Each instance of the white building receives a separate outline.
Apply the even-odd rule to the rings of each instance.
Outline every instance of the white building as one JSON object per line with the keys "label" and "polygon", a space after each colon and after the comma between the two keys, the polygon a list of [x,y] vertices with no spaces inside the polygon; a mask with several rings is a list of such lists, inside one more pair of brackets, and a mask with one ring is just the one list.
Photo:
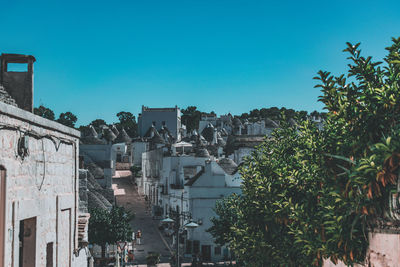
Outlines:
{"label": "white building", "polygon": [[132,148],[133,164],[135,166],[140,166],[141,168],[142,162],[142,154],[147,151],[149,150],[149,142],[148,142],[141,140],[137,140],[132,143]]}
{"label": "white building", "polygon": [[167,127],[173,137],[178,142],[181,138],[181,134],[183,130],[181,122],[181,113],[180,109],[176,106],[173,108],[151,108],[142,106],[142,111],[138,117],[138,128],[140,137],[144,137],[148,131],[150,127],[154,126],[158,132],[164,127]]}
{"label": "white building", "polygon": [[198,132],[200,133],[210,124],[212,124],[219,132],[223,129],[229,134],[233,133],[232,132],[232,118],[233,118],[231,114],[226,114],[228,115],[220,115],[222,116],[218,117],[215,115],[202,116],[200,121],[199,122],[199,127]]}
{"label": "white building", "polygon": [[157,184],[158,188],[160,188],[159,193],[156,199],[152,199],[154,203],[162,207],[164,215],[165,217],[167,215],[170,209],[177,211],[188,212],[187,192],[184,191],[184,184],[197,174],[204,168],[206,160],[209,160],[209,156],[205,155],[201,157],[194,155],[172,155],[164,158],[159,182]]}
{"label": "white building", "polygon": [[216,261],[230,258],[230,256],[227,249],[214,244],[213,238],[206,230],[212,226],[210,218],[216,215],[213,210],[215,206],[216,201],[234,193],[241,193],[240,185],[241,181],[240,176],[237,171],[237,166],[232,160],[225,158],[218,160],[213,159],[202,151],[200,158],[200,153],[196,156],[172,156],[164,158],[161,178],[158,184],[158,188],[160,188],[159,197],[153,200],[161,206],[165,217],[169,216],[172,211],[185,214],[186,219],[184,220],[182,215],[180,224],[183,225],[191,221],[190,218],[195,222],[199,224],[198,228],[186,231],[185,242],[180,244],[181,249],[188,258],[197,253],[201,254],[204,261]]}
{"label": "white building", "polygon": [[[0,266],[22,266],[26,267],[37,266],[58,266],[62,267],[87,266],[86,251],[77,253],[86,245],[78,242],[78,194],[79,190],[78,157],[80,132],[74,129],[43,118],[32,113],[33,103],[33,67],[34,57],[30,56],[10,54],[2,54],[1,59],[0,92],[0,100],[7,99],[6,104],[0,101],[0,257]],[[7,72],[7,63],[28,63],[28,72]],[[9,101],[14,98],[15,102]]]}
{"label": "white building", "polygon": [[227,248],[221,247],[214,243],[213,236],[206,231],[212,226],[210,219],[216,215],[214,211],[216,201],[221,199],[234,193],[240,194],[241,190],[240,186],[242,181],[240,175],[237,171],[237,165],[229,159],[225,158],[216,161],[207,161],[203,170],[185,184],[185,190],[188,196],[188,209],[193,221],[199,224],[198,228],[188,230],[188,233],[185,250],[185,254],[193,254],[200,253],[204,261],[217,261],[229,259],[230,255]]}
{"label": "white building", "polygon": [[81,157],[83,157],[85,164],[89,164],[93,163],[99,167],[103,170],[103,175],[95,177],[98,183],[104,188],[112,189],[112,176],[115,175],[116,165],[117,152],[122,150],[121,154],[126,151],[126,146],[123,142],[122,144],[81,144],[79,152]]}

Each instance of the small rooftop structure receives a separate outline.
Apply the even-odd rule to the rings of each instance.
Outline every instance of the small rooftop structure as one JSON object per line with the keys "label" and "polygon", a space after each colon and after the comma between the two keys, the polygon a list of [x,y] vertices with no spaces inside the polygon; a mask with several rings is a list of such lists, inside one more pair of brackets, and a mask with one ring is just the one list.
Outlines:
{"label": "small rooftop structure", "polygon": [[[36,60],[34,56],[29,55],[15,54],[1,54],[0,59],[0,84],[3,85],[4,89],[15,102],[18,107],[27,111],[33,112],[33,92],[34,88],[33,81],[33,64]],[[9,70],[9,64],[26,64],[27,66],[26,71],[15,71]]]}

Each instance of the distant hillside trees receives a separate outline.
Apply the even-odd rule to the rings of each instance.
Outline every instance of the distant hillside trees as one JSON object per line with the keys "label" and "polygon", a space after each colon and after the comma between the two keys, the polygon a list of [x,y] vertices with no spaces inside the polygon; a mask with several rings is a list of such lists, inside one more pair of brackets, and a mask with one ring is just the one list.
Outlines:
{"label": "distant hillside trees", "polygon": [[119,122],[115,124],[117,125],[115,126],[119,129],[117,130],[125,129],[126,132],[131,138],[139,136],[138,135],[138,126],[136,121],[136,117],[130,112],[122,111],[116,114],[116,115],[118,118]]}
{"label": "distant hillside trees", "polygon": [[55,115],[53,111],[49,108],[46,107],[42,105],[38,106],[40,107],[34,108],[34,114],[50,120],[54,120],[64,125],[74,128],[77,120],[77,116],[70,112],[61,113],[58,118],[59,119],[55,120]]}
{"label": "distant hillside trees", "polygon": [[55,119],[55,115],[53,111],[50,109],[45,107],[45,106],[42,105],[38,106],[40,107],[34,108],[34,114],[38,115],[42,117],[50,120],[54,120]]}

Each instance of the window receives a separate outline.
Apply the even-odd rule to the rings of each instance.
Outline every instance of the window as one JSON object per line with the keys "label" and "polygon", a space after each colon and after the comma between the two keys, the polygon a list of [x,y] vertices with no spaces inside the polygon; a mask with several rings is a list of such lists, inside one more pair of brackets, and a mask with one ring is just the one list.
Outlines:
{"label": "window", "polygon": [[5,182],[6,176],[6,171],[4,167],[0,166],[0,259],[4,259],[4,252],[5,234],[6,230],[5,230],[6,206],[5,208],[6,200],[6,180]]}
{"label": "window", "polygon": [[195,254],[200,252],[200,242],[198,240],[194,240],[193,243],[193,253]]}
{"label": "window", "polygon": [[35,267],[36,247],[36,217],[26,219],[20,221],[19,244],[20,244],[19,249],[19,267]]}
{"label": "window", "polygon": [[214,249],[214,254],[217,255],[221,255],[221,247],[220,246],[216,246]]}
{"label": "window", "polygon": [[192,252],[192,243],[194,243],[190,240],[187,240],[186,245],[186,254],[191,254]]}
{"label": "window", "polygon": [[53,242],[51,242],[47,244],[46,251],[46,267],[53,267]]}
{"label": "window", "polygon": [[7,72],[28,72],[28,63],[8,63],[7,66]]}

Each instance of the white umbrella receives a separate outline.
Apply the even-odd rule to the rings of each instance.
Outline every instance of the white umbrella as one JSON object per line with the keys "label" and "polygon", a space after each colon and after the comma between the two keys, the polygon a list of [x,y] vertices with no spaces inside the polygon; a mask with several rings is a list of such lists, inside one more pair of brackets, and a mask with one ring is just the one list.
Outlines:
{"label": "white umbrella", "polygon": [[163,223],[170,223],[174,222],[174,220],[168,217],[160,221]]}
{"label": "white umbrella", "polygon": [[191,229],[198,227],[199,225],[198,224],[194,222],[191,222],[185,225],[186,228],[193,228]]}
{"label": "white umbrella", "polygon": [[171,146],[178,147],[182,147],[182,152],[184,155],[184,148],[186,147],[190,147],[194,146],[190,143],[183,141],[176,143]]}
{"label": "white umbrella", "polygon": [[171,146],[178,147],[190,147],[194,146],[190,143],[183,141],[176,143]]}

